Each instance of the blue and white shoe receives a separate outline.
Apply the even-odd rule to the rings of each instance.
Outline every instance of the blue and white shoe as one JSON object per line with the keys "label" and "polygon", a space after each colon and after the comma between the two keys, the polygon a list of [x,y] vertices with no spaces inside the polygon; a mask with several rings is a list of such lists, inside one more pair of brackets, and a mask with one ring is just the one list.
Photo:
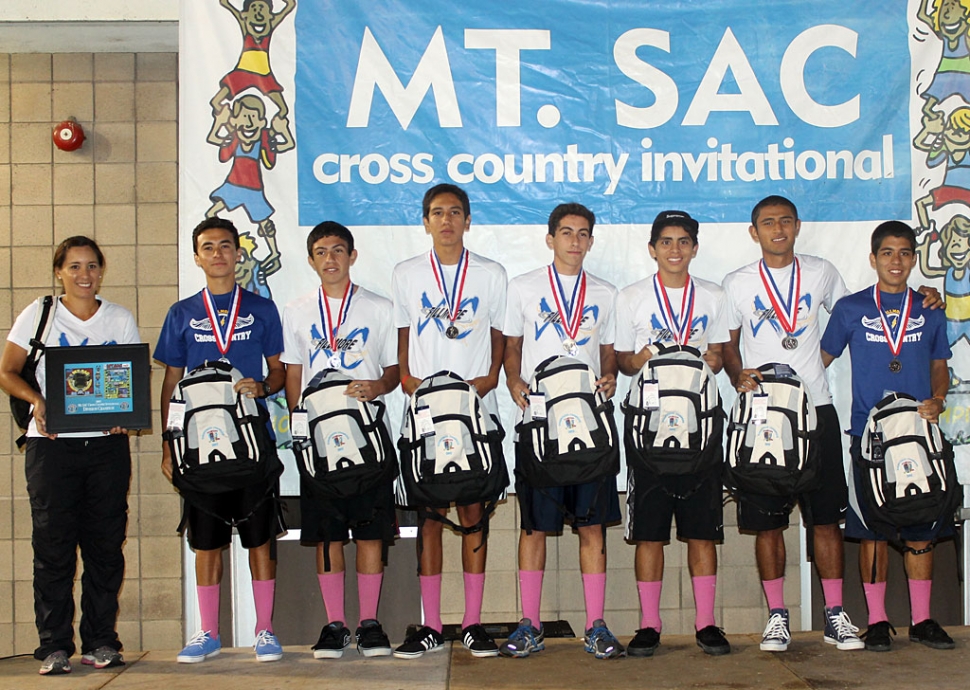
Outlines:
{"label": "blue and white shoe", "polygon": [[584,637],[585,649],[588,653],[593,653],[597,659],[610,659],[626,656],[626,651],[624,647],[608,628],[602,619],[597,619],[591,628],[587,630]]}
{"label": "blue and white shoe", "polygon": [[860,650],[865,648],[865,642],[858,637],[859,628],[853,625],[847,613],[840,607],[825,608],[825,616],[826,622],[823,639],[825,643],[836,645],[838,650]]}
{"label": "blue and white shoe", "polygon": [[532,653],[544,650],[544,628],[534,628],[531,619],[524,618],[519,621],[518,627],[499,648],[499,653],[504,657],[522,658],[527,657]]}
{"label": "blue and white shoe", "polygon": [[188,643],[181,652],[177,655],[177,662],[182,663],[199,663],[207,659],[218,655],[221,651],[221,640],[217,637],[212,637],[210,631],[199,631]]}
{"label": "blue and white shoe", "polygon": [[283,652],[282,648],[273,632],[266,630],[262,630],[257,634],[254,646],[255,653],[257,661],[264,662],[278,661],[282,658]]}

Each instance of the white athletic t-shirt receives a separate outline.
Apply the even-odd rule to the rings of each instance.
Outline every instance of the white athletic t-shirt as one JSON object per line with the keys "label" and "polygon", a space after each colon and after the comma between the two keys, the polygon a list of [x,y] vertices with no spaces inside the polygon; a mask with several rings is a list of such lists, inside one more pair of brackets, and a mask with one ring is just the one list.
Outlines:
{"label": "white athletic t-shirt", "polygon": [[[756,368],[767,363],[777,362],[789,364],[808,385],[815,406],[832,403],[821,358],[819,316],[822,305],[830,312],[837,301],[848,293],[843,280],[836,268],[828,260],[808,255],[796,255],[801,267],[801,285],[796,326],[794,334],[798,341],[797,349],[787,351],[781,344],[786,335],[777,318],[759,272],[760,261],[748,265],[726,276],[723,285],[727,302],[726,323],[730,330],[742,329],[743,362],[745,368]],[[776,285],[786,301],[795,262],[783,269],[769,269]]]}
{"label": "white athletic t-shirt", "polygon": [[[638,352],[645,346],[657,343],[676,343],[665,318],[655,284],[653,275],[628,286],[619,292],[617,299],[616,333],[615,348],[617,352]],[[694,304],[688,344],[704,352],[710,343],[722,343],[730,340],[724,317],[724,292],[721,287],[712,282],[692,277],[695,288]],[[668,288],[666,291],[675,317],[680,322],[683,296],[686,288]]]}
{"label": "white athletic t-shirt", "polygon": [[[142,342],[133,316],[127,309],[98,297],[101,305],[92,317],[85,321],[80,319],[59,303],[55,306],[50,331],[44,342],[50,347],[122,344],[133,344]],[[35,322],[39,305],[36,299],[22,311],[11,328],[7,340],[30,352],[30,342],[36,332]],[[36,376],[41,391],[46,391],[45,357],[42,353],[38,361]],[[59,438],[78,438],[103,436],[104,432],[74,432],[57,434]],[[32,418],[27,431],[27,437],[41,437]]]}

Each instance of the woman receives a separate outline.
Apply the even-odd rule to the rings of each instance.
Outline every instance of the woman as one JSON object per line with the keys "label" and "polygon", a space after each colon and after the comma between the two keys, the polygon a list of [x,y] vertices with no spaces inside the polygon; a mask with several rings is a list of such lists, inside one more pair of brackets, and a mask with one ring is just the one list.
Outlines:
{"label": "woman", "polygon": [[[9,394],[30,402],[33,406],[27,437],[25,468],[32,518],[32,543],[34,555],[34,607],[40,643],[33,656],[42,661],[41,675],[70,673],[70,657],[75,651],[73,624],[75,610],[73,592],[78,546],[83,560],[80,635],[82,643],[82,663],[104,668],[124,664],[115,627],[118,609],[118,595],[124,575],[123,544],[126,536],[127,500],[131,469],[127,429],[117,427],[100,432],[51,434],[46,431],[44,394],[35,392],[20,375],[36,330],[37,301],[21,312],[9,333],[0,361],[0,387]],[[136,322],[129,311],[97,296],[105,268],[104,256],[94,241],[80,235],[63,240],[54,253],[53,271],[64,292],[55,302],[49,334],[44,343],[49,346],[65,346],[140,343]],[[47,391],[43,357],[36,370],[40,391]]]}

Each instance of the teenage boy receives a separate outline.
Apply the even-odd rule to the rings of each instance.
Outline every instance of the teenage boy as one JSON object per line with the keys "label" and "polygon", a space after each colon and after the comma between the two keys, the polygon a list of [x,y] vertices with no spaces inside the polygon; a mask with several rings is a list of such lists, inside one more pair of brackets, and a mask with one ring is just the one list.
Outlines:
{"label": "teenage boy", "polygon": [[[827,366],[848,347],[852,363],[851,462],[860,462],[862,437],[870,411],[889,391],[905,393],[923,401],[918,413],[934,425],[944,409],[949,380],[947,361],[952,354],[946,337],[946,319],[943,311],[924,308],[921,297],[906,285],[917,259],[915,232],[898,220],[881,223],[872,234],[870,263],[877,273],[877,284],[838,301],[821,341],[823,363]],[[846,537],[861,540],[859,564],[869,615],[864,648],[874,651],[889,651],[892,641],[885,607],[888,555],[886,538],[870,530],[863,520],[865,511],[859,474],[853,471],[855,495],[846,522]],[[901,529],[901,536],[905,545],[904,564],[908,579],[911,609],[910,639],[936,649],[953,649],[955,644],[948,634],[929,616],[933,567],[932,544],[940,534],[931,524]],[[874,557],[876,562],[875,582],[871,581]]]}
{"label": "teenage boy", "polygon": [[[326,221],[314,227],[307,237],[308,262],[321,282],[313,291],[288,303],[283,311],[284,351],[282,360],[286,365],[286,394],[288,406],[292,411],[312,377],[326,369],[338,369],[355,379],[345,390],[345,395],[364,401],[380,399],[398,385],[397,338],[392,323],[392,302],[351,282],[350,270],[358,257],[351,232],[338,222]],[[318,581],[329,621],[313,649],[315,658],[340,658],[351,639],[344,612],[344,544],[349,540],[351,528],[356,545],[356,565],[360,615],[355,638],[363,656],[386,656],[392,654],[389,641],[376,617],[384,570],[383,546],[392,542],[396,532],[392,480],[354,499],[323,503],[301,479],[301,542],[315,546]],[[325,558],[324,545],[328,543],[329,559]]]}
{"label": "teenage boy", "polygon": [[[515,278],[510,284],[506,324],[505,372],[519,420],[529,401],[529,380],[538,365],[552,356],[567,354],[588,365],[597,377],[597,387],[607,399],[615,394],[617,367],[613,343],[616,290],[612,285],[584,271],[583,262],[593,243],[594,213],[578,203],[558,205],[549,216],[546,243],[555,255],[551,264]],[[522,514],[518,558],[523,619],[499,651],[505,656],[524,657],[544,649],[544,631],[540,621],[540,600],[546,557],[546,534],[562,532],[564,524],[563,509],[576,516],[585,516],[581,524],[575,524],[580,540],[579,556],[586,606],[585,649],[599,658],[622,657],[626,651],[604,623],[606,572],[605,525],[621,520],[615,476],[603,480],[577,485],[537,490],[518,478],[515,485]],[[520,446],[516,443],[517,465]]]}
{"label": "teenage boy", "polygon": [[[705,476],[692,475],[660,477],[642,468],[628,472],[628,517],[625,539],[636,542],[635,571],[641,608],[641,626],[627,648],[630,656],[652,656],[661,639],[660,601],[664,563],[664,545],[669,542],[672,517],[676,516],[677,538],[687,542],[689,567],[695,603],[695,636],[698,645],[709,655],[729,654],[731,646],[715,623],[714,610],[717,575],[716,543],[723,540],[723,504],[719,466]],[[714,373],[722,369],[722,344],[730,339],[723,320],[724,296],[719,285],[691,276],[688,268],[698,249],[698,222],[683,211],[661,211],[652,225],[648,251],[657,264],[656,273],[621,290],[617,299],[616,354],[620,372],[634,377],[656,352],[656,344],[691,346],[699,350]]]}
{"label": "teenage boy", "polygon": [[[462,242],[472,220],[467,193],[453,184],[440,184],[426,191],[422,204],[423,224],[433,243],[431,250],[397,264],[391,277],[395,324],[398,329],[398,358],[402,388],[410,396],[424,378],[445,369],[456,373],[474,385],[489,411],[496,412],[495,394],[504,348],[501,326],[504,320],[507,280],[503,266],[467,250]],[[442,521],[427,519],[421,521],[418,555],[424,625],[394,650],[394,657],[412,659],[444,648],[441,617]],[[481,624],[487,548],[482,532],[461,535],[465,607],[462,623],[462,643],[476,657],[497,656],[497,646]],[[469,528],[482,522],[484,503],[456,506],[460,524]]]}
{"label": "teenage boy", "polygon": [[[211,217],[195,227],[192,237],[195,263],[205,272],[206,288],[174,304],[168,312],[153,357],[166,367],[161,390],[161,428],[166,428],[170,398],[186,369],[191,370],[208,360],[226,359],[245,376],[236,385],[236,391],[252,398],[264,398],[283,388],[285,372],[279,356],[284,347],[279,314],[274,303],[235,285],[235,269],[239,254],[238,231],[230,221]],[[271,547],[280,525],[274,487],[260,485],[213,495],[206,511],[186,502],[185,509],[189,545],[196,551],[196,573],[201,629],[176,658],[181,663],[198,663],[221,652],[219,629],[220,584],[222,577],[222,550],[230,544],[232,527],[213,513],[235,522],[243,546],[248,550],[256,612],[256,658],[260,661],[277,661],[283,653],[272,629],[276,566]],[[163,444],[162,472],[172,480],[172,461],[168,444]]]}

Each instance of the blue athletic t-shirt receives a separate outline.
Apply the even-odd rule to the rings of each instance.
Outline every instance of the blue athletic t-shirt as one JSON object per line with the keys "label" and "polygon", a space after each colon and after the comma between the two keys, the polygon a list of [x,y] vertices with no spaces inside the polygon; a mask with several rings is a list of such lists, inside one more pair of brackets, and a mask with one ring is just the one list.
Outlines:
{"label": "blue athletic t-shirt", "polygon": [[[931,380],[931,360],[949,360],[951,352],[946,335],[946,319],[943,309],[934,310],[922,308],[923,296],[911,290],[912,303],[909,320],[899,356],[901,371],[893,374],[888,366],[894,358],[888,345],[871,287],[847,296],[837,302],[821,341],[821,349],[837,358],[848,345],[850,351],[852,388],[851,436],[862,436],[870,411],[885,395],[887,391],[906,393],[921,401],[932,397]],[[892,326],[898,318],[903,295],[880,292],[880,301]]]}

